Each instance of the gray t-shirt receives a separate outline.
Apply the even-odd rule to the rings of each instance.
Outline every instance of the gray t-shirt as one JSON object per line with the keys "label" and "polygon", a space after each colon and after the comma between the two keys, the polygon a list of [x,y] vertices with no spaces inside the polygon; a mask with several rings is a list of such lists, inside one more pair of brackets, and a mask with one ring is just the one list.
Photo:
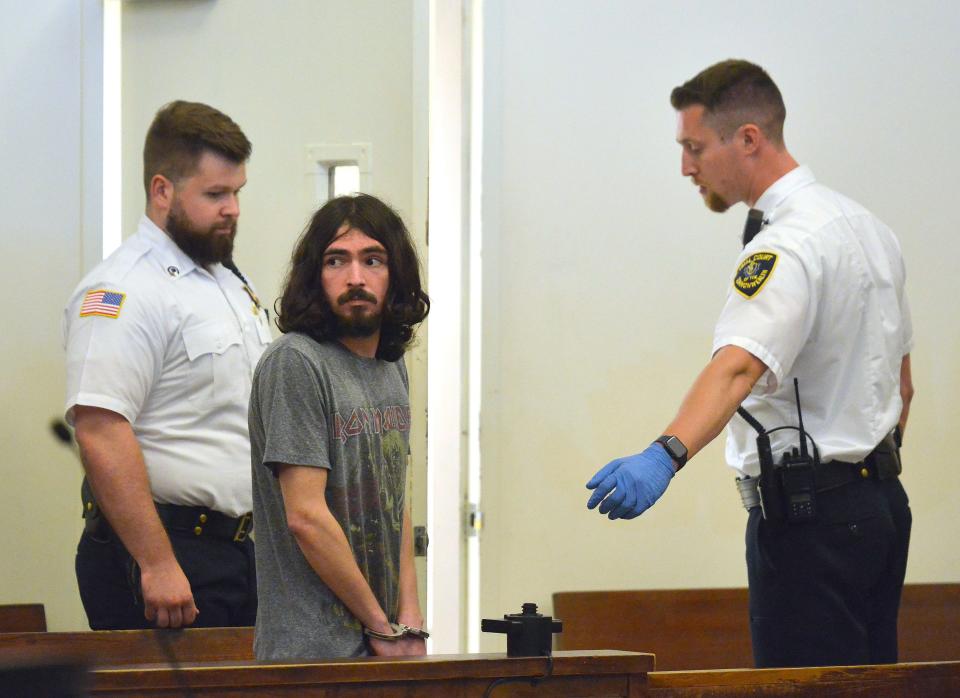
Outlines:
{"label": "gray t-shirt", "polygon": [[407,375],[403,360],[389,362],[357,356],[336,341],[319,343],[300,333],[287,333],[273,343],[262,356],[254,376],[249,417],[252,458],[254,513],[259,604],[254,645],[256,659],[293,659],[360,656],[366,652],[360,623],[332,592],[312,568],[288,528],[283,499],[274,463],[329,468],[325,497],[328,508],[344,530],[359,567],[389,619],[397,619],[400,550],[410,419]]}

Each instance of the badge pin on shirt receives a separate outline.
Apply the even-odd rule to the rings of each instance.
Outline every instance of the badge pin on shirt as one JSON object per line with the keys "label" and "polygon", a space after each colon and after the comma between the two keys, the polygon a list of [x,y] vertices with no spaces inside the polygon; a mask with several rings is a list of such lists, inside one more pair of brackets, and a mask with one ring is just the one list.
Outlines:
{"label": "badge pin on shirt", "polygon": [[251,309],[254,316],[259,316],[262,310],[262,306],[260,300],[249,286],[249,285],[244,282],[243,287],[244,290],[253,302]]}

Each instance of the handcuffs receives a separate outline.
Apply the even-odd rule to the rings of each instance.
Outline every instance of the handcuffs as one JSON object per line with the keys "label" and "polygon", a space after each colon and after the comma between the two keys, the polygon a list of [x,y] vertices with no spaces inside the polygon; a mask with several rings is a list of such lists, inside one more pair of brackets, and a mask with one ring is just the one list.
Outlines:
{"label": "handcuffs", "polygon": [[401,623],[389,623],[392,633],[380,633],[364,626],[364,634],[373,638],[385,641],[396,641],[408,636],[420,639],[425,639],[429,638],[429,633],[423,629],[411,627]]}

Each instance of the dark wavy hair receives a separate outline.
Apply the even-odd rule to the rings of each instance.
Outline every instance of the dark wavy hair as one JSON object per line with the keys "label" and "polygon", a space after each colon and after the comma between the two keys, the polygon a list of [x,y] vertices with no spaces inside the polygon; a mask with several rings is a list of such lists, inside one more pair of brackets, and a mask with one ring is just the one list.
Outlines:
{"label": "dark wavy hair", "polygon": [[276,306],[278,328],[284,333],[298,331],[322,342],[337,338],[339,334],[336,319],[320,282],[324,253],[344,223],[356,229],[383,245],[388,254],[389,284],[383,312],[376,358],[394,362],[402,356],[412,340],[415,326],[424,320],[429,311],[431,301],[421,286],[419,261],[407,228],[397,213],[378,198],[365,194],[332,198],[316,212],[295,247],[282,294]]}

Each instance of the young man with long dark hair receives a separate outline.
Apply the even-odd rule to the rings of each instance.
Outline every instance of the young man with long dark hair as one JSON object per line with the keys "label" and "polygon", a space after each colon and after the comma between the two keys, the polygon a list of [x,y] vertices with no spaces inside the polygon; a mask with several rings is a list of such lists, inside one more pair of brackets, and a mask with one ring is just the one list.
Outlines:
{"label": "young man with long dark hair", "polygon": [[364,194],[334,198],[317,211],[295,249],[279,306],[278,325],[285,334],[264,354],[255,374],[250,410],[255,519],[258,533],[258,579],[262,598],[256,625],[255,652],[258,659],[274,659],[425,654],[423,620],[418,600],[409,505],[405,496],[410,420],[408,379],[403,356],[413,337],[413,330],[429,312],[429,299],[421,287],[418,258],[405,225],[396,213],[377,198]]}

